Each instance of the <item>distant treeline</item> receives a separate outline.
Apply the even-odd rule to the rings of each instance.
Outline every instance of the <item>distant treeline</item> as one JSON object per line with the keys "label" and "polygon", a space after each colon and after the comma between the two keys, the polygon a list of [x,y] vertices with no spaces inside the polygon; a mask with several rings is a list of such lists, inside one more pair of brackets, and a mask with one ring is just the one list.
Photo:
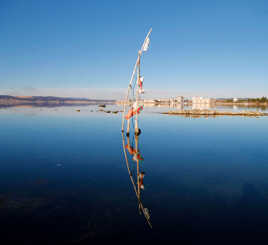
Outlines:
{"label": "distant treeline", "polygon": [[268,102],[268,98],[263,96],[264,97],[258,98],[239,98],[235,100],[232,98],[224,99],[220,99],[216,101],[222,102],[237,103],[255,103],[260,104],[258,103],[263,103],[267,104]]}
{"label": "distant treeline", "polygon": [[266,97],[262,97],[260,98],[250,98],[249,97],[248,102],[252,102],[267,103],[268,102],[268,98]]}

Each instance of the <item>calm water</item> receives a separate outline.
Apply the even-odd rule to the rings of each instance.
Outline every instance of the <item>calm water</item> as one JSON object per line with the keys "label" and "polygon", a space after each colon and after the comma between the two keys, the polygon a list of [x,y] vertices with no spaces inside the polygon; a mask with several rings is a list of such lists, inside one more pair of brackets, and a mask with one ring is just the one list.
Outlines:
{"label": "calm water", "polygon": [[[0,163],[0,241],[5,242],[15,241],[21,244],[92,244],[91,241],[113,241],[122,242],[138,240],[145,241],[174,240],[197,244],[197,242],[256,241],[268,240],[267,234],[268,224],[268,118],[223,117],[194,119],[175,116],[162,115],[154,112],[152,108],[145,111],[140,121],[142,132],[139,138],[140,153],[144,159],[139,166],[146,174],[144,180],[145,189],[141,193],[143,205],[150,211],[153,230],[148,226],[143,215],[139,215],[137,199],[128,174],[123,152],[121,132],[121,114],[109,114],[97,111],[95,106],[88,107],[48,108],[18,108],[0,109]],[[136,164],[129,155],[131,171],[136,172]]]}

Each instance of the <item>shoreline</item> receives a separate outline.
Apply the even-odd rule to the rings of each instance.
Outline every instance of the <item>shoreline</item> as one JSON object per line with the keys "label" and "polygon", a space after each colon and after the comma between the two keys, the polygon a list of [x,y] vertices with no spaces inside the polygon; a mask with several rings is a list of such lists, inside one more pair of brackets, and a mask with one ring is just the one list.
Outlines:
{"label": "shoreline", "polygon": [[204,117],[211,116],[242,116],[253,117],[268,116],[268,113],[255,111],[241,111],[237,112],[225,111],[207,110],[181,110],[177,111],[162,112],[159,114],[174,115],[193,116],[193,117],[198,116],[206,116]]}

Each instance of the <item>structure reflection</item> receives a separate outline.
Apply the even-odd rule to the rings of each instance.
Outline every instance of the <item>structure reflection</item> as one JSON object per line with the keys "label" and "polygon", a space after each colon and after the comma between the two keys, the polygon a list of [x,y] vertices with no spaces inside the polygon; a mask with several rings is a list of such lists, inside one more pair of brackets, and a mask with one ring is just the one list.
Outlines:
{"label": "structure reflection", "polygon": [[[148,208],[145,208],[142,201],[142,194],[145,188],[144,187],[144,181],[145,173],[142,169],[142,164],[141,164],[144,159],[141,154],[140,152],[139,145],[139,136],[137,135],[133,136],[132,140],[131,140],[129,135],[125,137],[123,132],[122,134],[122,138],[123,148],[125,159],[126,164],[128,172],[138,203],[138,210],[140,214],[144,216],[150,228],[152,228],[152,225],[150,219],[150,214]],[[131,170],[130,163],[131,161],[134,162],[135,166],[133,170]]]}

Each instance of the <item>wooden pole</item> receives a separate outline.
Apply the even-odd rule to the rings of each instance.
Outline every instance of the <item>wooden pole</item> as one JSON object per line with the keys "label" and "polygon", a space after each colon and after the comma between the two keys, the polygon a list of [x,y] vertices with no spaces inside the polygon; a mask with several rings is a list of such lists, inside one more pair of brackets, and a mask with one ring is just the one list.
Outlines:
{"label": "wooden pole", "polygon": [[[134,67],[131,78],[129,84],[125,100],[123,103],[123,107],[122,120],[121,131],[124,132],[125,117],[126,103],[129,103],[129,93],[132,88],[132,84],[136,71],[138,63],[139,60],[143,50],[145,43],[147,39],[150,35],[152,31],[152,28],[151,28],[146,36],[146,37],[139,52],[138,57],[134,66]],[[138,125],[137,126],[138,128]]]}
{"label": "wooden pole", "polygon": [[130,128],[130,120],[132,119],[128,119],[127,122],[127,134],[126,132],[127,136],[129,136]]}
{"label": "wooden pole", "polygon": [[136,71],[139,58],[140,57],[138,57],[134,66],[134,67],[131,78],[129,84],[126,97],[125,101],[123,102],[123,106],[122,121],[122,126],[121,131],[124,132],[124,126],[125,118],[125,114],[126,104],[130,103],[129,102],[129,97],[130,91],[132,88],[132,84]]}
{"label": "wooden pole", "polygon": [[[137,73],[137,83],[136,87],[137,85],[136,92],[136,103],[139,108],[139,89],[140,73],[140,63],[141,53],[143,52],[139,51],[138,54],[138,58]],[[138,118],[138,113],[136,113],[135,120],[135,135],[138,135],[139,133]]]}

